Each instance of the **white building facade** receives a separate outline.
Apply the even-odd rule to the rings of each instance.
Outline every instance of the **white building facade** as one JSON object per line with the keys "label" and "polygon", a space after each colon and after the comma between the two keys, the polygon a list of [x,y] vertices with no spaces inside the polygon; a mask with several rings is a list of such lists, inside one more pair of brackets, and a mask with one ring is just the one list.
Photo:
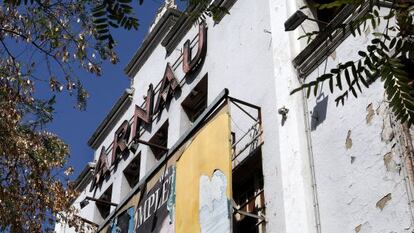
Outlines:
{"label": "white building facade", "polygon": [[[308,44],[298,38],[303,32],[317,29],[318,25],[313,22],[305,22],[293,32],[285,32],[284,22],[307,2],[299,0],[217,0],[213,3],[229,8],[229,12],[216,19],[208,18],[199,24],[194,24],[190,16],[175,9],[171,3],[160,12],[148,35],[124,71],[132,79],[131,86],[120,98],[87,143],[95,150],[93,162],[86,167],[76,182],[80,194],[73,204],[79,210],[79,216],[96,227],[98,232],[138,232],[145,227],[141,232],[180,232],[177,224],[167,230],[154,226],[149,231],[143,219],[138,229],[137,210],[146,201],[151,204],[151,191],[143,188],[182,148],[188,148],[224,104],[229,107],[232,175],[229,202],[230,226],[210,231],[201,228],[199,232],[329,233],[334,232],[414,232],[412,150],[411,131],[395,121],[386,103],[381,82],[375,83],[356,99],[350,96],[344,106],[336,106],[335,95],[330,94],[328,87],[321,87],[315,97],[306,98],[306,93],[289,94],[302,83],[311,81],[339,63],[356,58],[358,50],[364,49],[370,39],[368,34],[360,37],[340,36],[328,41],[321,34]],[[343,22],[355,16],[355,11],[345,8],[333,15],[334,19],[329,23]],[[161,186],[167,184],[169,197],[175,183],[166,174],[172,174],[166,168]],[[121,226],[121,215],[129,206],[132,211],[127,225]],[[58,223],[55,228],[57,232],[74,232],[64,223]],[[165,211],[160,207],[147,215],[153,225],[158,223],[152,219],[156,211]],[[172,214],[166,201],[165,213]]]}

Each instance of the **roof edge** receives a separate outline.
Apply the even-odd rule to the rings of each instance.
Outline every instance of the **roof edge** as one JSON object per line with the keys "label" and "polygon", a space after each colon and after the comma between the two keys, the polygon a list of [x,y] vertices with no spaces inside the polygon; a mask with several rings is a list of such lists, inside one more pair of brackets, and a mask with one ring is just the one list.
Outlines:
{"label": "roof edge", "polygon": [[92,172],[95,167],[95,163],[91,162],[89,162],[75,180],[74,183],[75,190],[80,191],[84,189],[91,179],[93,175],[92,176]]}
{"label": "roof edge", "polygon": [[140,46],[130,61],[124,69],[125,74],[130,78],[134,76],[142,66],[148,58],[162,38],[169,30],[175,23],[176,21],[182,13],[182,12],[176,9],[169,8],[164,14],[151,31],[145,38]]}

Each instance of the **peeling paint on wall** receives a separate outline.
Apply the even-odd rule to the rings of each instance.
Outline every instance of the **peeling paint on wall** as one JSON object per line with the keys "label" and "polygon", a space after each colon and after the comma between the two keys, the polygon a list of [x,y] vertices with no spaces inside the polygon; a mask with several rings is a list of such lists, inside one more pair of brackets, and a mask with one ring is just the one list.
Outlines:
{"label": "peeling paint on wall", "polygon": [[388,194],[382,198],[376,203],[376,207],[380,209],[381,210],[383,210],[386,204],[392,199],[391,197],[391,193]]}
{"label": "peeling paint on wall", "polygon": [[360,232],[362,225],[363,224],[359,224],[356,228],[355,226],[355,232],[358,233]]}
{"label": "peeling paint on wall", "polygon": [[379,109],[378,112],[383,118],[383,124],[381,134],[381,140],[387,143],[391,142],[394,138],[394,133],[392,125],[391,115],[390,115],[388,106],[385,105],[387,104],[382,104]]}
{"label": "peeling paint on wall", "polygon": [[[230,120],[227,106],[220,110],[215,117],[206,124],[194,138],[180,157],[176,164],[176,187],[175,232],[180,233],[220,232],[226,231],[211,231],[207,226],[211,223],[205,218],[213,216],[207,215],[202,210],[200,213],[200,206],[205,206],[208,197],[211,199],[208,203],[221,206],[221,202],[216,204],[217,200],[221,200],[218,195],[226,194],[226,200],[230,199],[232,195],[231,190],[231,185],[226,185],[232,183],[231,179],[232,173],[230,135],[231,137],[230,124]],[[220,183],[225,187],[224,191],[219,189],[215,190],[211,188],[201,187],[206,185],[206,180],[221,188]],[[212,182],[206,177],[200,180],[202,176],[213,176]],[[206,196],[196,195],[201,192],[206,195],[212,195],[214,196]],[[220,207],[220,211],[229,211],[227,206],[224,210]],[[219,175],[215,171],[220,171],[224,176]],[[227,182],[220,181],[224,177]],[[227,221],[230,229],[230,221]],[[199,216],[203,213],[203,217]]]}
{"label": "peeling paint on wall", "polygon": [[371,122],[373,118],[375,115],[375,111],[374,111],[372,103],[370,103],[367,107],[366,123],[369,124],[371,124]]}
{"label": "peeling paint on wall", "polygon": [[176,181],[176,171],[175,166],[172,166],[171,184],[171,188],[169,196],[167,202],[167,209],[169,217],[169,221],[170,223],[174,223],[175,208],[176,194],[176,187],[175,189]]}
{"label": "peeling paint on wall", "polygon": [[347,136],[345,144],[346,149],[350,149],[352,146],[351,131],[350,129],[347,134]]}
{"label": "peeling paint on wall", "polygon": [[387,171],[392,172],[398,172],[399,170],[399,166],[395,160],[394,158],[394,154],[393,152],[389,152],[385,154],[383,160],[384,160],[384,164],[387,170]]}
{"label": "peeling paint on wall", "polygon": [[227,183],[227,179],[223,172],[216,170],[213,174],[210,181],[209,177],[204,175],[200,177],[200,183],[199,198],[200,202],[199,213],[199,218],[201,230],[201,233],[230,233],[230,220],[229,201],[226,195]]}
{"label": "peeling paint on wall", "polygon": [[355,227],[355,233],[370,233],[372,232],[372,228],[369,223],[370,222],[366,222],[362,224],[359,224],[359,225]]}

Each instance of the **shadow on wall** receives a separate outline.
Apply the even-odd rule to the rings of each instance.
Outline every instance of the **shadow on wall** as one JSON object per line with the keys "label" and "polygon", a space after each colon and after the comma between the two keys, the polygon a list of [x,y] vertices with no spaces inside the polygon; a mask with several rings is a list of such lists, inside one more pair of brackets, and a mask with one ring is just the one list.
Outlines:
{"label": "shadow on wall", "polygon": [[324,93],[322,93],[317,97],[316,102],[316,104],[313,109],[311,113],[311,131],[314,131],[326,118],[328,102],[328,98],[327,94],[325,97]]}

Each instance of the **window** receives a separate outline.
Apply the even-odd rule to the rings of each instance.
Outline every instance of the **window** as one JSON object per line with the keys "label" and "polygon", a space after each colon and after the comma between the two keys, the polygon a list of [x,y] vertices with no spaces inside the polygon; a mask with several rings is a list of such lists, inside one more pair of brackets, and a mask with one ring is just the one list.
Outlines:
{"label": "window", "polygon": [[[264,212],[265,204],[264,206],[263,184],[262,161],[261,151],[260,148],[243,161],[235,168],[233,170],[233,199],[235,202],[238,209],[255,215],[261,216]],[[241,214],[236,212],[234,215],[233,226],[234,233],[259,233],[264,232],[264,221],[259,219]]]}
{"label": "window", "polygon": [[[168,121],[166,121],[154,135],[149,141],[150,143],[163,147],[167,148],[168,140]],[[153,153],[156,159],[159,160],[167,151],[160,148],[158,148],[154,146],[150,146],[151,150]]]}
{"label": "window", "polygon": [[[95,203],[97,208],[102,218],[105,219],[109,216],[111,206],[107,204],[96,202]],[[100,200],[107,202],[111,202],[112,196],[112,184],[101,196],[99,199]]]}
{"label": "window", "polygon": [[313,13],[315,19],[319,20],[318,25],[320,29],[321,29],[325,28],[330,21],[337,15],[342,8],[343,7],[340,7],[319,9],[314,5],[321,4],[325,4],[330,3],[336,1],[334,0],[306,0],[307,4],[312,12],[312,15]]}
{"label": "window", "polygon": [[299,78],[305,78],[319,66],[351,33],[351,29],[346,26],[344,31],[342,25],[357,20],[368,12],[370,8],[369,6],[369,2],[367,1],[359,7],[354,4],[346,4],[339,8],[323,9],[318,9],[312,6],[312,4],[329,3],[334,1],[332,0],[306,0],[307,4],[313,13],[315,19],[327,22],[325,23],[319,23],[320,33],[294,58],[292,63],[298,72]]}
{"label": "window", "polygon": [[139,181],[140,170],[141,154],[139,153],[130,163],[125,169],[123,172],[126,179],[131,188],[135,187],[135,186]]}
{"label": "window", "polygon": [[182,106],[190,121],[193,122],[196,120],[207,107],[207,77],[204,77],[194,88],[182,103]]}

